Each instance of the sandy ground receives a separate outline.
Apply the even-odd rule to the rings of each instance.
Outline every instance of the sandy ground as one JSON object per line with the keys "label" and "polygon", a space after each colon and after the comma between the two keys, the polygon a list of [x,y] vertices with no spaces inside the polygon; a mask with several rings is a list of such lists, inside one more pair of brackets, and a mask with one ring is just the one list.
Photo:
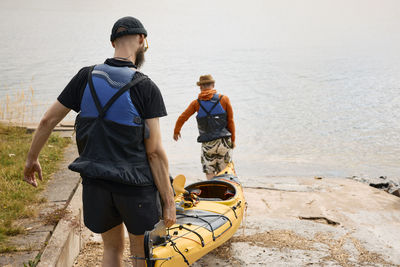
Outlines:
{"label": "sandy ground", "polygon": [[[400,198],[360,183],[346,179],[326,179],[276,178],[268,181],[263,188],[245,188],[245,195],[248,206],[246,214],[241,227],[231,239],[219,248],[209,253],[192,265],[196,267],[205,266],[400,266]],[[74,266],[101,266],[102,244],[98,235],[93,235],[78,257]],[[126,245],[124,261],[125,266],[129,266],[128,242]]]}

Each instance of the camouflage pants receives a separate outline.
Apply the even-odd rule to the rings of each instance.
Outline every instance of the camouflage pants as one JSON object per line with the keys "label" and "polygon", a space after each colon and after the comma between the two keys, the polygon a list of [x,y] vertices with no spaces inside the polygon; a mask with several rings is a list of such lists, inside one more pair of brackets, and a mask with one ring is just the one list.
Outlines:
{"label": "camouflage pants", "polygon": [[230,161],[231,163],[232,151],[232,142],[230,137],[226,137],[218,139],[211,141],[202,143],[201,150],[202,151],[201,156],[201,161],[204,173],[217,173],[223,170]]}

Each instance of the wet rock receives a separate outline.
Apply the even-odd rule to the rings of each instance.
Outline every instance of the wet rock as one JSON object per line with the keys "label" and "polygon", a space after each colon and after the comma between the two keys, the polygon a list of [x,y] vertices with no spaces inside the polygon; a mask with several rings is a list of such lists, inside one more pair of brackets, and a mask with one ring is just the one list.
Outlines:
{"label": "wet rock", "polygon": [[369,185],[375,188],[380,189],[387,190],[389,186],[389,183],[380,183],[376,184],[374,183],[370,183]]}
{"label": "wet rock", "polygon": [[400,189],[396,189],[396,190],[392,192],[392,194],[398,197],[400,197]]}
{"label": "wet rock", "polygon": [[368,184],[372,187],[385,191],[398,197],[400,197],[400,179],[390,179],[386,177],[388,176],[381,176],[377,178],[363,178],[355,176],[352,176],[347,178],[358,181],[364,183]]}

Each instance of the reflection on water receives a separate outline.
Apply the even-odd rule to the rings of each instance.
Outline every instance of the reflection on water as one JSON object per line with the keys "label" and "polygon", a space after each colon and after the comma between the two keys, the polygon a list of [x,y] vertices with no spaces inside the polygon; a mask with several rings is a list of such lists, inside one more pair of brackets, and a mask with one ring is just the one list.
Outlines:
{"label": "reflection on water", "polygon": [[[20,90],[28,90],[32,85],[36,98],[47,105],[38,105],[36,119],[58,95],[75,73],[83,66],[101,62],[112,55],[112,48],[109,44],[109,32],[113,22],[131,8],[133,13],[142,19],[149,32],[150,48],[144,70],[162,89],[169,114],[162,122],[164,146],[167,150],[172,174],[185,173],[192,177],[202,177],[200,162],[200,145],[196,143],[197,131],[194,117],[187,122],[182,131],[182,140],[176,143],[171,139],[176,118],[197,95],[196,81],[201,74],[211,73],[216,79],[216,89],[230,97],[234,109],[237,133],[237,147],[234,152],[234,159],[239,173],[247,183],[258,183],[270,176],[348,176],[355,175],[376,176],[381,175],[400,176],[399,157],[400,71],[398,46],[400,38],[397,28],[399,17],[393,11],[398,2],[387,0],[374,10],[375,1],[367,1],[362,11],[350,5],[339,23],[333,18],[346,2],[337,0],[337,6],[325,6],[319,1],[303,1],[304,5],[290,8],[289,2],[253,1],[246,6],[228,1],[193,2],[176,0],[156,3],[152,2],[118,1],[123,10],[116,5],[109,6],[107,1],[82,2],[78,12],[73,1],[62,1],[56,5],[48,0],[30,2],[4,0],[0,4],[0,28],[2,36],[0,40],[0,101]],[[307,4],[313,4],[315,13],[307,13]],[[357,12],[357,20],[353,19],[352,11]],[[214,9],[207,9],[208,4],[213,5]],[[72,119],[76,115],[71,113],[68,118]],[[313,19],[318,19],[319,24],[314,24]]]}

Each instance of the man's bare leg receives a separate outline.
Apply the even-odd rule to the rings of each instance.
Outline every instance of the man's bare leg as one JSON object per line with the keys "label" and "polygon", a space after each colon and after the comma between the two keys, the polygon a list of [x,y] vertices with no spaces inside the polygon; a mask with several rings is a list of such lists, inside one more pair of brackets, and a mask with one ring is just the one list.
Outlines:
{"label": "man's bare leg", "polygon": [[[129,234],[130,242],[130,248],[131,256],[142,257],[144,257],[144,235],[137,235]],[[141,260],[133,259],[132,262],[133,263],[133,267],[146,267],[145,260]]]}
{"label": "man's bare leg", "polygon": [[123,224],[121,224],[101,234],[103,240],[104,246],[102,267],[122,267],[122,258],[124,246],[124,231]]}
{"label": "man's bare leg", "polygon": [[215,175],[214,173],[206,173],[206,176],[207,180],[211,180]]}

